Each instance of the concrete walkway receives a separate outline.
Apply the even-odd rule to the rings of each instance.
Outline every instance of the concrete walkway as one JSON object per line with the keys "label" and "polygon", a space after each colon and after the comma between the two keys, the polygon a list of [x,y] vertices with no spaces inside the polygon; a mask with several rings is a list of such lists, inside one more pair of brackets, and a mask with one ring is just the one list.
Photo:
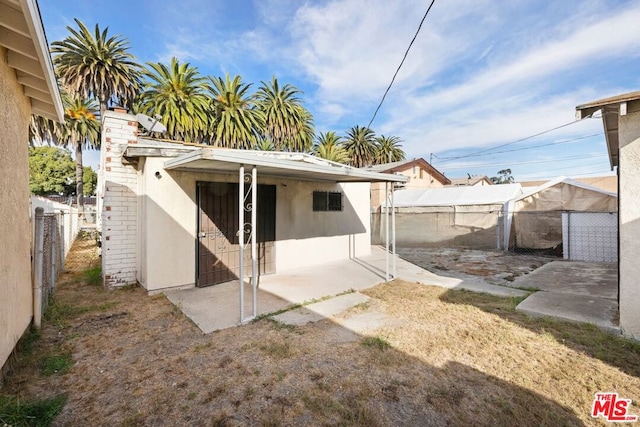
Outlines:
{"label": "concrete walkway", "polygon": [[[284,309],[294,304],[306,303],[321,299],[327,299],[311,309],[306,307],[310,320],[297,320],[301,322],[312,321],[319,315],[323,317],[336,314],[349,308],[344,302],[351,299],[326,298],[349,292],[369,288],[385,280],[386,253],[383,249],[373,246],[371,255],[329,263],[317,266],[284,271],[276,274],[261,276],[258,291],[258,315],[270,313]],[[239,303],[239,280],[204,288],[195,288],[166,292],[167,298],[184,312],[204,333],[208,333],[240,324]],[[398,278],[408,281],[454,289],[462,289],[502,296],[525,296],[529,293],[520,290],[488,284],[479,278],[471,278],[459,279],[439,276],[406,261],[396,257],[397,273]],[[245,286],[245,317],[251,313],[251,288],[247,282]],[[362,303],[356,298],[352,305]]]}
{"label": "concrete walkway", "polygon": [[520,277],[514,281],[513,286],[540,289],[518,305],[515,309],[533,316],[547,316],[563,320],[594,324],[602,329],[615,334],[620,334],[617,319],[618,310],[617,297],[617,263],[592,263],[561,261],[554,261],[543,266],[528,275]]}

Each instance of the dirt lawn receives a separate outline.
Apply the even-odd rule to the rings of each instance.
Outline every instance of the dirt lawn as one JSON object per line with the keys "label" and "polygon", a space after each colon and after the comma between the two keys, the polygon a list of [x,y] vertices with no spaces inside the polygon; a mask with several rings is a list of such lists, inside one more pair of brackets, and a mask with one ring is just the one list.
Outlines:
{"label": "dirt lawn", "polygon": [[[167,426],[184,425],[363,425],[443,425],[523,425],[538,426],[604,425],[603,421],[589,416],[595,392],[616,390],[622,397],[632,399],[631,414],[640,414],[640,345],[605,334],[592,327],[532,319],[514,311],[515,300],[396,281],[364,291],[373,299],[344,316],[380,311],[396,319],[393,327],[383,328],[368,336],[360,336],[329,319],[297,328],[265,319],[205,336],[163,296],[148,297],[139,287],[107,292],[91,282],[91,276],[76,270],[63,276],[39,337],[32,350],[21,355],[0,394],[18,396],[25,401],[65,395],[68,400],[53,425]],[[70,358],[71,366],[47,376],[42,371],[44,357],[53,355]],[[90,241],[76,246],[74,252],[90,251]]]}
{"label": "dirt lawn", "polygon": [[512,286],[512,282],[518,277],[529,273],[547,263],[562,259],[557,257],[549,256],[507,253],[500,251],[488,251],[468,249],[442,248],[398,248],[397,252],[399,256],[410,262],[437,274],[443,276],[462,278],[473,276],[480,277],[491,284],[505,286]]}

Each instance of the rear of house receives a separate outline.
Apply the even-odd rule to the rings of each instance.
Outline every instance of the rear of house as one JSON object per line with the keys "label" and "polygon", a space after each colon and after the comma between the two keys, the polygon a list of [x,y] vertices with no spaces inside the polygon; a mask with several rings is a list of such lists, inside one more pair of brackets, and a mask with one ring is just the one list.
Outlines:
{"label": "rear of house", "polygon": [[268,274],[353,257],[368,255],[370,251],[369,204],[370,180],[406,181],[406,177],[369,172],[329,162],[301,153],[282,153],[224,149],[158,140],[138,136],[136,118],[122,112],[108,112],[105,116],[100,170],[99,193],[103,247],[103,274],[107,287],[139,283],[151,293],[173,288],[211,285],[237,279],[240,275],[240,264],[244,262],[244,274],[250,275],[251,253],[247,249],[241,259],[240,252],[248,242],[254,224],[257,247],[257,274]]}

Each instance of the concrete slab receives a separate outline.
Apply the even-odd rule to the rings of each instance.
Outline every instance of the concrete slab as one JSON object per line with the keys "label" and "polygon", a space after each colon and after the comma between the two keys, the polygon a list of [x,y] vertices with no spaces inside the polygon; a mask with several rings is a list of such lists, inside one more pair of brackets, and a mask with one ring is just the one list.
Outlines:
{"label": "concrete slab", "polygon": [[513,282],[513,286],[531,288],[557,293],[595,297],[617,300],[617,286],[618,280],[617,263],[595,263],[564,261],[554,261],[539,268],[527,275],[519,277]]}
{"label": "concrete slab", "polygon": [[[293,305],[343,293],[350,290],[356,291],[374,286],[385,281],[386,252],[381,247],[372,247],[372,255],[324,264],[318,266],[294,269],[260,277],[258,293],[258,315],[274,312]],[[167,298],[184,312],[204,333],[208,333],[240,324],[239,303],[239,280],[204,288],[193,288],[165,292]],[[489,284],[479,278],[467,278],[461,279],[438,276],[396,256],[397,277],[407,281],[453,289],[462,289],[502,296],[525,296],[529,293],[520,290]],[[248,282],[245,286],[245,311],[246,315],[252,312],[251,303],[252,299],[251,288]],[[390,266],[394,257],[390,256]]]}
{"label": "concrete slab", "polygon": [[352,307],[369,301],[369,297],[357,292],[341,295],[319,302],[315,303],[293,310],[282,313],[272,317],[274,320],[291,325],[302,325],[324,319],[342,313]]}
{"label": "concrete slab", "polygon": [[[240,292],[240,283],[238,280],[204,288],[194,288],[165,292],[166,297],[188,317],[206,334],[218,330],[236,326],[241,323],[239,298]],[[291,302],[259,289],[258,294],[258,315],[269,313],[291,306]],[[245,317],[252,313],[252,296],[250,283],[245,283]]]}
{"label": "concrete slab", "polygon": [[533,294],[519,304],[515,309],[534,317],[547,316],[562,320],[594,324],[600,328],[614,334],[620,334],[620,330],[616,323],[616,318],[618,309],[617,302],[611,299],[567,293],[547,292],[541,291]]}

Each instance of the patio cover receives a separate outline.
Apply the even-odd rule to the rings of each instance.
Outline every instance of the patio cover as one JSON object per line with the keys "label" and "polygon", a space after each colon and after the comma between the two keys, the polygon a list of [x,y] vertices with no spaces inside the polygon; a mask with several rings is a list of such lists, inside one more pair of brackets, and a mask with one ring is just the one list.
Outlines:
{"label": "patio cover", "polygon": [[[257,306],[257,248],[255,239],[256,233],[257,188],[258,170],[261,176],[281,177],[291,179],[338,182],[371,182],[400,183],[406,182],[408,177],[401,175],[371,172],[315,157],[304,153],[277,152],[201,147],[166,161],[164,165],[165,170],[171,170],[238,174],[239,181],[250,185],[245,193],[245,185],[239,185],[238,228],[239,252],[240,312],[240,317],[242,324],[256,317],[258,311]],[[244,266],[245,234],[248,234],[251,253],[251,281],[253,305],[252,315],[245,317],[244,309]],[[389,219],[386,223],[386,279],[390,279],[389,250]],[[392,218],[393,276],[396,274],[395,253],[395,217],[392,212]],[[245,222],[244,212],[249,212],[251,216],[250,224]],[[245,167],[250,168],[251,172],[245,174]],[[131,155],[136,150],[132,148]]]}
{"label": "patio cover", "polygon": [[302,180],[344,182],[396,182],[403,183],[407,181],[408,177],[401,175],[373,172],[351,167],[346,165],[326,160],[304,153],[277,152],[215,148],[198,148],[198,149],[165,162],[165,170],[202,171],[225,173],[236,173],[239,165],[256,166],[259,170],[261,175],[293,178]]}

